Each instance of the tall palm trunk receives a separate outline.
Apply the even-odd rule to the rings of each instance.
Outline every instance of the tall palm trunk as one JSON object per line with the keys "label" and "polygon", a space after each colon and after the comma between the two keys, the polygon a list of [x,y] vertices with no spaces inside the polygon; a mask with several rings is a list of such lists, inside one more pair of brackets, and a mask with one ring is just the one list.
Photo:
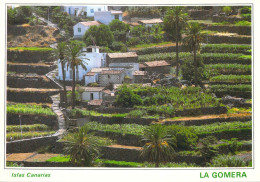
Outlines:
{"label": "tall palm trunk", "polygon": [[[194,58],[195,72],[195,85],[197,88],[198,84],[198,77],[197,79],[198,73],[198,68],[196,67],[198,67],[197,63],[196,54],[197,50],[196,49],[196,44],[194,46]],[[195,41],[196,43],[196,38],[195,37]]]}
{"label": "tall palm trunk", "polygon": [[[156,162],[155,167],[159,167],[160,159],[159,152],[159,148],[157,146],[157,151]],[[157,143],[157,145],[158,145],[158,144]]]}
{"label": "tall palm trunk", "polygon": [[176,77],[178,77],[179,69],[179,55],[178,42],[179,42],[178,37],[178,22],[179,20],[177,15],[176,20],[176,66],[177,64],[176,69]]}
{"label": "tall palm trunk", "polygon": [[65,74],[65,69],[64,71],[65,66],[63,62],[61,60],[62,64],[61,62],[62,69],[63,81],[64,95],[64,101],[67,106],[67,94],[66,87]]}
{"label": "tall palm trunk", "polygon": [[76,65],[72,64],[72,72],[73,76],[72,87],[72,109],[76,108],[75,107],[75,66]]}

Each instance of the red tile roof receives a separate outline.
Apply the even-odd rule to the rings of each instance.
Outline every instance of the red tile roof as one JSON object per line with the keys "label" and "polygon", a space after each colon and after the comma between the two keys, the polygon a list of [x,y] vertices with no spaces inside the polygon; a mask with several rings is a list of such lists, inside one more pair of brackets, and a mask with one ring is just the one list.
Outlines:
{"label": "red tile roof", "polygon": [[86,22],[78,22],[85,26],[89,26],[100,25],[101,23],[97,21],[90,21]]}
{"label": "red tile roof", "polygon": [[158,61],[146,62],[145,61],[144,66],[149,67],[158,67],[165,66],[169,66],[171,65],[167,62],[163,60],[162,61]]}

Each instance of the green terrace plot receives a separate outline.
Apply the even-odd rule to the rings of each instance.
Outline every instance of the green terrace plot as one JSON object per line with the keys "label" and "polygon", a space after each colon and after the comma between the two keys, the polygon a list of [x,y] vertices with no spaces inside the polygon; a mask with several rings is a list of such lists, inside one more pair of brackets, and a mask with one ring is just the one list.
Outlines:
{"label": "green terrace plot", "polygon": [[203,53],[205,54],[201,54],[201,56],[203,59],[203,63],[206,64],[213,64],[224,63],[235,64],[233,63],[242,64],[251,64],[251,55],[236,54],[228,53]]}
{"label": "green terrace plot", "polygon": [[55,116],[55,113],[49,108],[44,108],[40,105],[23,104],[7,104],[7,113],[10,114],[23,114],[38,115],[42,115]]}
{"label": "green terrace plot", "polygon": [[251,93],[252,90],[252,86],[250,85],[211,85],[210,88],[212,92],[247,92]]}
{"label": "green terrace plot", "polygon": [[209,75],[211,76],[224,75],[231,75],[229,74],[238,75],[250,75],[251,73],[251,65],[233,64],[208,64],[210,65],[205,65],[205,69],[207,70]]}
{"label": "green terrace plot", "polygon": [[201,53],[236,53],[251,54],[250,49],[251,51],[251,45],[247,45],[231,44],[206,44],[201,47]]}
{"label": "green terrace plot", "polygon": [[[145,62],[159,60],[164,60],[171,61],[169,60],[174,61],[176,58],[176,53],[174,52],[170,52],[172,53],[158,53],[150,54],[140,55],[138,58],[139,62]],[[192,54],[188,52],[180,52],[179,55],[179,59],[192,59]]]}
{"label": "green terrace plot", "polygon": [[210,78],[210,81],[213,82],[221,82],[236,83],[247,83],[251,82],[251,75],[218,75],[220,76],[215,76]]}
{"label": "green terrace plot", "polygon": [[32,125],[9,125],[6,127],[6,131],[9,132],[20,132],[22,130],[23,132],[27,131],[25,132],[29,131],[31,132],[32,131],[49,131],[50,129],[50,127],[46,125],[42,124],[36,124]]}
{"label": "green terrace plot", "polygon": [[173,115],[175,111],[187,109],[192,109],[206,107],[215,107],[220,106],[219,101],[213,97],[210,93],[203,92],[201,88],[195,87],[189,87],[182,89],[174,87],[168,87],[170,88],[162,87],[141,87],[136,85],[128,86],[134,93],[138,95],[142,98],[143,104],[136,105],[137,108],[146,110],[149,112],[155,112],[160,114]]}
{"label": "green terrace plot", "polygon": [[46,131],[42,132],[36,131],[34,132],[22,132],[24,133],[18,132],[8,132],[6,135],[6,140],[9,141],[24,139],[32,138],[37,137],[45,136],[54,134],[56,132],[54,131]]}
{"label": "green terrace plot", "polygon": [[44,47],[11,47],[9,48],[8,49],[8,50],[13,51],[43,51],[41,52],[48,51],[52,51],[53,49],[54,48]]}

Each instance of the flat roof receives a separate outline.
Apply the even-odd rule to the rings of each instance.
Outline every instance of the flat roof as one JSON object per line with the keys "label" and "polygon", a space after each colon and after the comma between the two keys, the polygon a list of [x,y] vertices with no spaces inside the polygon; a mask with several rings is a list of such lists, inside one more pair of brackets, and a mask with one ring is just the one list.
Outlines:
{"label": "flat roof", "polygon": [[79,88],[87,92],[99,92],[103,90],[104,90],[105,87],[81,87]]}
{"label": "flat roof", "polygon": [[104,70],[99,74],[104,75],[118,75],[122,73],[124,71],[118,70]]}
{"label": "flat roof", "polygon": [[124,53],[109,53],[107,54],[109,58],[128,58],[133,57],[137,57],[139,56],[135,53],[137,52],[128,52]]}
{"label": "flat roof", "polygon": [[143,24],[155,24],[162,23],[164,22],[160,19],[150,19],[148,20],[139,20],[138,22],[142,23]]}
{"label": "flat roof", "polygon": [[170,66],[170,64],[164,60],[160,61],[158,61],[146,62],[144,64],[144,66],[149,67],[157,67],[166,66]]}
{"label": "flat roof", "polygon": [[110,70],[110,68],[106,67],[102,68],[92,68],[90,72],[99,73],[103,71],[104,70]]}
{"label": "flat roof", "polygon": [[78,22],[81,24],[85,26],[89,26],[100,25],[101,23],[97,21],[89,21],[85,22]]}

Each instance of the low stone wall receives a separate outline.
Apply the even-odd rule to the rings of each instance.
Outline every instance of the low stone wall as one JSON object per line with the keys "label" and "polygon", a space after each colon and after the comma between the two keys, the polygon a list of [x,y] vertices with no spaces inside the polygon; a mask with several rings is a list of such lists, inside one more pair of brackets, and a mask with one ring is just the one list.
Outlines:
{"label": "low stone wall", "polygon": [[57,88],[56,84],[55,84],[48,79],[44,76],[32,77],[27,77],[11,76],[7,76],[7,85],[8,87],[23,88]]}
{"label": "low stone wall", "polygon": [[[45,124],[54,128],[57,124],[57,116],[53,116],[35,115],[21,114],[21,120],[23,125],[38,124]],[[13,114],[7,113],[7,125],[19,125],[20,123],[19,114]]]}
{"label": "low stone wall", "polygon": [[76,167],[76,166],[69,162],[28,162],[24,161],[24,163],[23,161],[24,167]]}
{"label": "low stone wall", "polygon": [[244,117],[237,117],[221,118],[217,118],[196,120],[190,120],[174,121],[165,121],[164,124],[167,125],[177,124],[178,126],[178,124],[188,126],[192,126],[196,125],[197,126],[207,124],[212,124],[216,122],[225,122],[242,121],[240,122],[248,121],[252,120],[252,116],[248,116]]}
{"label": "low stone wall", "polygon": [[33,65],[27,64],[29,65],[12,64],[7,64],[7,70],[8,72],[25,73],[35,73],[39,75],[44,75],[50,71],[54,69],[55,69],[56,66],[54,65]]}
{"label": "low stone wall", "polygon": [[38,149],[42,147],[46,147],[50,145],[54,145],[56,144],[56,140],[58,140],[58,136],[47,136],[43,137],[40,137],[29,139],[20,140],[8,142],[6,144],[6,153],[23,153],[34,152]]}
{"label": "low stone wall", "polygon": [[127,113],[135,109],[131,108],[126,108],[112,107],[113,108],[109,107],[100,107],[92,109],[100,113]]}
{"label": "low stone wall", "polygon": [[229,95],[235,97],[249,99],[253,98],[252,97],[252,93],[250,92],[235,92],[229,91],[231,92],[213,92],[215,93],[217,97],[221,98],[227,95]]}
{"label": "low stone wall", "polygon": [[227,113],[227,108],[225,107],[208,107],[204,108],[190,109],[186,109],[182,111],[176,111],[175,116],[190,116],[195,115],[193,116],[200,115],[206,115],[219,114],[223,114]]}
{"label": "low stone wall", "polygon": [[245,20],[242,18],[232,17],[218,16],[213,16],[212,19],[213,22],[222,22],[227,21],[225,22],[236,23],[234,22]]}
{"label": "low stone wall", "polygon": [[155,121],[157,121],[157,119],[145,118],[128,118],[116,117],[112,117],[94,116],[88,116],[85,118],[79,118],[77,122],[80,123],[84,123],[88,122],[93,121],[99,122],[103,124],[133,124],[148,125]]}
{"label": "low stone wall", "polygon": [[58,91],[43,91],[45,92],[39,91],[26,91],[22,90],[8,89],[7,92],[7,99],[8,101],[21,102],[29,102],[46,103],[52,103],[52,101],[50,97],[52,95],[58,94],[60,92]]}
{"label": "low stone wall", "polygon": [[36,63],[41,61],[44,62],[49,62],[53,60],[50,60],[51,54],[52,51],[29,51],[25,50],[21,51],[7,50],[7,60],[9,61],[23,63]]}
{"label": "low stone wall", "polygon": [[188,13],[191,18],[191,19],[196,20],[206,20],[210,17],[208,16],[211,16],[211,11],[209,10],[189,10]]}
{"label": "low stone wall", "polygon": [[204,25],[204,27],[208,30],[221,32],[225,32],[236,33],[240,35],[251,35],[251,26],[238,26],[222,25],[215,26],[211,25]]}
{"label": "low stone wall", "polygon": [[222,43],[231,44],[251,44],[251,37],[241,37],[225,36],[212,35],[208,35],[204,38],[203,43],[218,44],[224,44]]}

